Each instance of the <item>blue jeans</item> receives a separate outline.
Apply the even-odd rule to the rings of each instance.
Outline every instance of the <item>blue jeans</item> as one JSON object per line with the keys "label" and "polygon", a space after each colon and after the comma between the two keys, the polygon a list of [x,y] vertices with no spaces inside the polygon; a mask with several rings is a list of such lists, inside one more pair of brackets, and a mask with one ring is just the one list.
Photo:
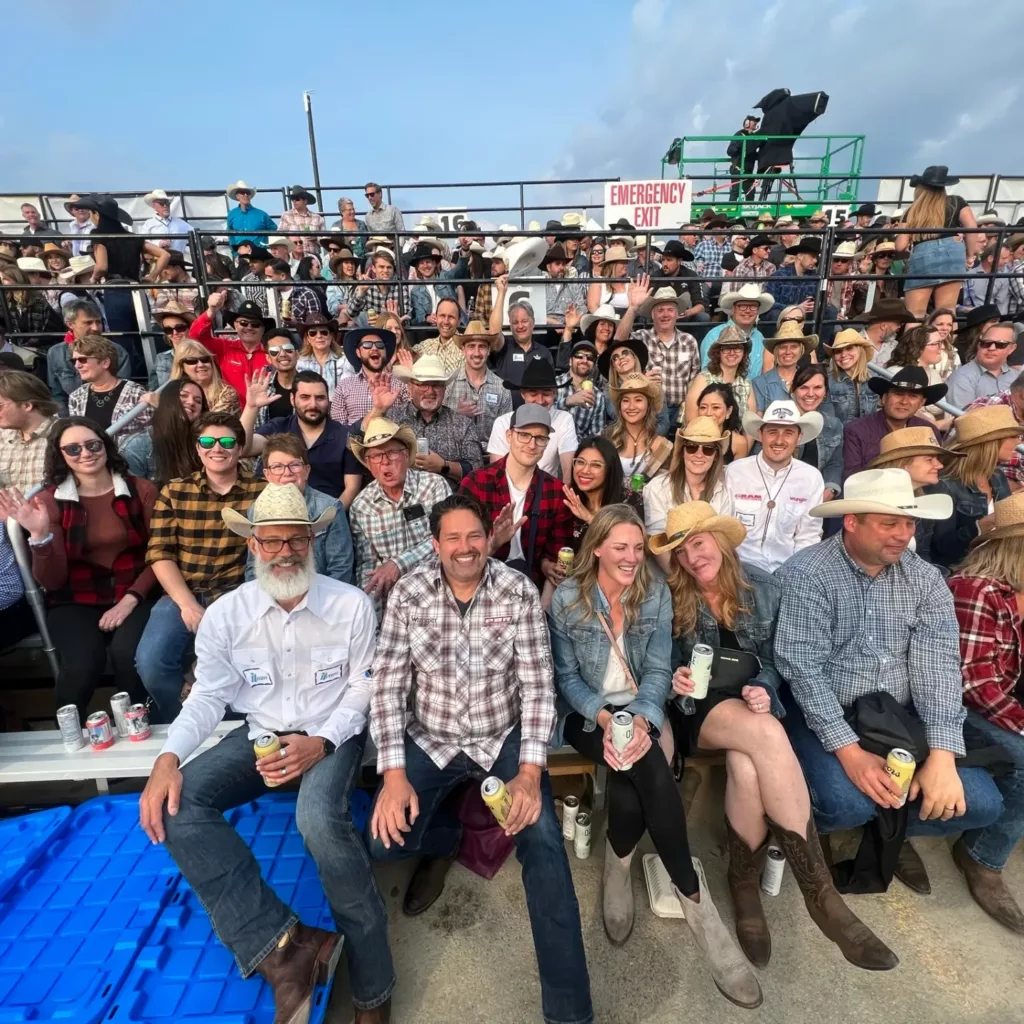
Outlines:
{"label": "blue jeans", "polygon": [[[847,775],[835,754],[824,750],[820,741],[807,725],[803,715],[787,688],[784,699],[787,714],[783,722],[793,748],[800,762],[807,782],[817,829],[823,835],[864,825],[875,816],[879,806],[856,787]],[[910,804],[906,836],[941,836],[984,827],[995,821],[1002,811],[1002,798],[991,776],[982,768],[957,768],[965,793],[966,814],[949,820],[921,820],[920,815],[921,798]]]}
{"label": "blue jeans", "polygon": [[[550,779],[545,771],[541,784],[542,808],[540,820],[514,837],[532,928],[541,986],[543,1014],[546,1024],[590,1024],[594,1018],[577,901],[560,826],[555,814]],[[370,855],[376,861],[392,861],[419,854],[431,857],[451,856],[459,841],[462,827],[453,809],[441,807],[448,792],[466,781],[495,775],[507,782],[519,773],[520,731],[518,725],[507,737],[489,773],[461,751],[444,769],[438,768],[425,752],[406,735],[405,746],[407,778],[418,795],[420,813],[401,847],[394,843],[387,850],[379,839],[370,839]]]}
{"label": "blue jeans", "polygon": [[[223,812],[269,793],[255,766],[255,755],[244,724],[182,768],[183,786],[178,814],[164,814],[167,850],[207,911],[219,940],[231,951],[244,977],[248,977],[298,918],[262,878],[257,860],[233,826],[225,820]],[[301,777],[295,822],[313,859],[339,931],[343,934],[354,1004],[367,1010],[381,1004],[392,994],[394,975],[384,905],[375,883],[368,854],[349,814],[349,797],[367,739],[364,731],[318,762]]]}
{"label": "blue jeans", "polygon": [[[136,667],[146,690],[154,700],[155,713],[152,717],[154,724],[168,724],[176,718],[181,709],[181,696],[186,665],[193,659],[195,635],[184,625],[178,606],[166,595],[159,598],[152,610],[136,651]],[[211,601],[197,596],[199,603],[206,607]]]}
{"label": "blue jeans", "polygon": [[[116,340],[128,352],[132,377],[145,381],[147,377],[147,371],[139,334],[139,326],[131,291],[124,289],[105,289],[102,293],[102,301],[108,330],[112,332],[126,332],[111,340]],[[117,279],[121,283],[128,283],[121,279]]]}
{"label": "blue jeans", "polygon": [[1003,812],[995,822],[987,827],[965,832],[964,839],[967,851],[974,860],[992,870],[1001,871],[1017,843],[1024,837],[1024,736],[1001,728],[975,712],[968,710],[968,721],[995,743],[1002,745],[1014,760],[1015,770],[993,779],[1003,798]]}

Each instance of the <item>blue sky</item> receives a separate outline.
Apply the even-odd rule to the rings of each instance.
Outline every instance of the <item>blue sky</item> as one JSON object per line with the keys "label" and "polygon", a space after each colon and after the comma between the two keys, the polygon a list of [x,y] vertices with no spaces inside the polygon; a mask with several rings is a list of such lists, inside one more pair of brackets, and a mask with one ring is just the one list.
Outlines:
{"label": "blue sky", "polygon": [[[866,172],[908,174],[929,163],[947,163],[955,173],[1024,173],[1024,142],[1019,131],[1024,75],[1017,50],[1024,24],[1021,0],[987,0],[984,22],[969,18],[974,55],[957,52],[964,5],[953,0],[877,0],[690,3],[679,0],[525,0],[510,6],[447,0],[437,3],[347,3],[310,0],[297,4],[127,0],[6,0],[4,10],[6,88],[0,98],[0,190],[222,188],[240,176],[257,186],[312,181],[301,92],[312,90],[322,179],[325,184],[569,177],[658,177],[661,156],[674,135],[729,133],[761,95],[776,86],[830,92],[830,109],[814,126],[819,132],[867,134]],[[533,189],[533,202],[581,200],[601,193],[597,186],[578,190]],[[404,207],[445,204],[445,193],[397,196]],[[480,203],[478,196],[464,190],[448,194],[448,203]],[[512,204],[519,196],[508,189],[491,201]]]}

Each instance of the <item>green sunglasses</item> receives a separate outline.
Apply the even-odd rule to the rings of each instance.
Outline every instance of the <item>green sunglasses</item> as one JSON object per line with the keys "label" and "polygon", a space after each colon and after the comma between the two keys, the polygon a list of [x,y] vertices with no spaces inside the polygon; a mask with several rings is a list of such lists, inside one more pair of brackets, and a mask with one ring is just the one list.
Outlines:
{"label": "green sunglasses", "polygon": [[224,450],[231,450],[235,448],[239,441],[234,437],[216,437],[204,435],[197,439],[200,447],[205,450],[212,450],[218,443]]}

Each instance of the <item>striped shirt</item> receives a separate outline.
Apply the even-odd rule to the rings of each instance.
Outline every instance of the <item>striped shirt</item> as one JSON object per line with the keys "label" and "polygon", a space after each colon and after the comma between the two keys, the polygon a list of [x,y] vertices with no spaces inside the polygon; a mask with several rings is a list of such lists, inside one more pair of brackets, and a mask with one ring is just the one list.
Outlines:
{"label": "striped shirt", "polygon": [[494,422],[499,416],[512,411],[512,392],[505,388],[500,378],[491,370],[487,368],[485,379],[479,388],[473,386],[467,376],[464,362],[446,387],[444,403],[447,407],[458,413],[459,402],[466,401],[475,403],[480,411],[477,415],[469,417],[474,426],[477,439],[486,447],[489,440]]}
{"label": "striped shirt", "polygon": [[150,524],[150,538],[147,553],[147,565],[164,560],[176,563],[186,584],[195,595],[216,598],[240,585],[244,579],[247,550],[246,540],[230,531],[221,517],[221,508],[230,507],[244,515],[265,486],[265,482],[239,469],[238,479],[230,491],[222,495],[211,489],[204,470],[184,478],[172,480],[162,488],[155,503]]}
{"label": "striped shirt", "polygon": [[[352,425],[360,422],[369,412],[373,404],[369,383],[364,372],[360,371],[350,376],[344,376],[338,382],[333,397],[330,412],[331,418],[345,425]],[[408,399],[407,389],[404,382],[394,378],[390,371],[384,371],[382,378],[390,390],[398,390],[400,402]]]}

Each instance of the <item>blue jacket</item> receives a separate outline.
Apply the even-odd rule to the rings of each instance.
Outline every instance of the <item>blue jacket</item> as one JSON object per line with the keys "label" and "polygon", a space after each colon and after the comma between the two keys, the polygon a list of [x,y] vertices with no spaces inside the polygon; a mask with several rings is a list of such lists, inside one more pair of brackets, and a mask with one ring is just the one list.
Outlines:
{"label": "blue jacket", "polygon": [[[598,713],[607,707],[600,692],[608,661],[613,655],[610,643],[596,616],[585,618],[582,607],[570,608],[579,595],[578,580],[568,579],[556,589],[549,614],[558,701],[558,717],[552,741],[553,746],[562,745],[564,722],[569,713],[575,711],[585,719],[587,731],[594,729]],[[668,586],[660,579],[653,581],[649,594],[642,604],[637,617],[624,633],[624,653],[639,689],[633,701],[624,710],[646,718],[655,734],[661,729],[664,717],[664,705],[671,689],[672,607]],[[598,587],[596,605],[603,612],[610,627],[609,605]]]}
{"label": "blue jacket", "polygon": [[[966,486],[951,478],[941,478],[938,483],[925,488],[926,493],[951,495],[953,502],[953,514],[949,519],[935,521],[931,542],[931,561],[935,564],[951,568],[966,556],[970,544],[979,534],[978,521],[988,514],[988,498],[977,488]],[[994,502],[1010,496],[1009,484],[1002,470],[997,469],[989,480]]]}
{"label": "blue jacket", "polygon": [[253,206],[243,211],[239,205],[227,212],[226,225],[228,232],[247,232],[239,235],[229,234],[229,243],[232,250],[236,252],[239,245],[246,240],[262,246],[266,245],[267,235],[260,232],[277,232],[277,225],[271,216],[264,211]]}
{"label": "blue jacket", "polygon": [[[469,260],[462,256],[457,263],[450,269],[439,273],[437,278],[431,279],[429,283],[434,285],[437,299],[448,298],[457,301],[457,289],[455,285],[442,283],[449,279],[468,277]],[[432,311],[431,297],[427,287],[422,284],[413,284],[410,293],[410,301],[413,324],[428,324],[427,317]],[[460,312],[460,320],[464,317]]]}
{"label": "blue jacket", "polygon": [[[771,713],[781,719],[785,713],[778,695],[782,679],[774,664],[774,634],[781,598],[781,587],[777,577],[753,565],[741,563],[742,571],[752,589],[744,594],[746,604],[752,607],[740,609],[737,615],[734,632],[742,649],[759,657],[762,667],[760,673],[749,682],[753,686],[763,686],[771,697]],[[701,604],[694,636],[676,637],[673,643],[671,669],[688,665],[693,646],[699,642],[714,647],[720,646],[720,636],[717,622],[705,605]]]}
{"label": "blue jacket", "polygon": [[814,299],[820,286],[820,279],[816,271],[811,275],[797,275],[794,266],[791,264],[780,267],[768,278],[761,282],[765,290],[770,292],[775,300],[774,306],[764,316],[766,320],[775,322],[786,306],[799,304],[808,299]]}
{"label": "blue jacket", "polygon": [[877,411],[880,405],[880,397],[867,387],[867,382],[854,383],[844,371],[840,371],[841,375],[838,380],[830,374],[828,380],[829,394],[835,414],[843,425],[858,417],[868,415]]}

